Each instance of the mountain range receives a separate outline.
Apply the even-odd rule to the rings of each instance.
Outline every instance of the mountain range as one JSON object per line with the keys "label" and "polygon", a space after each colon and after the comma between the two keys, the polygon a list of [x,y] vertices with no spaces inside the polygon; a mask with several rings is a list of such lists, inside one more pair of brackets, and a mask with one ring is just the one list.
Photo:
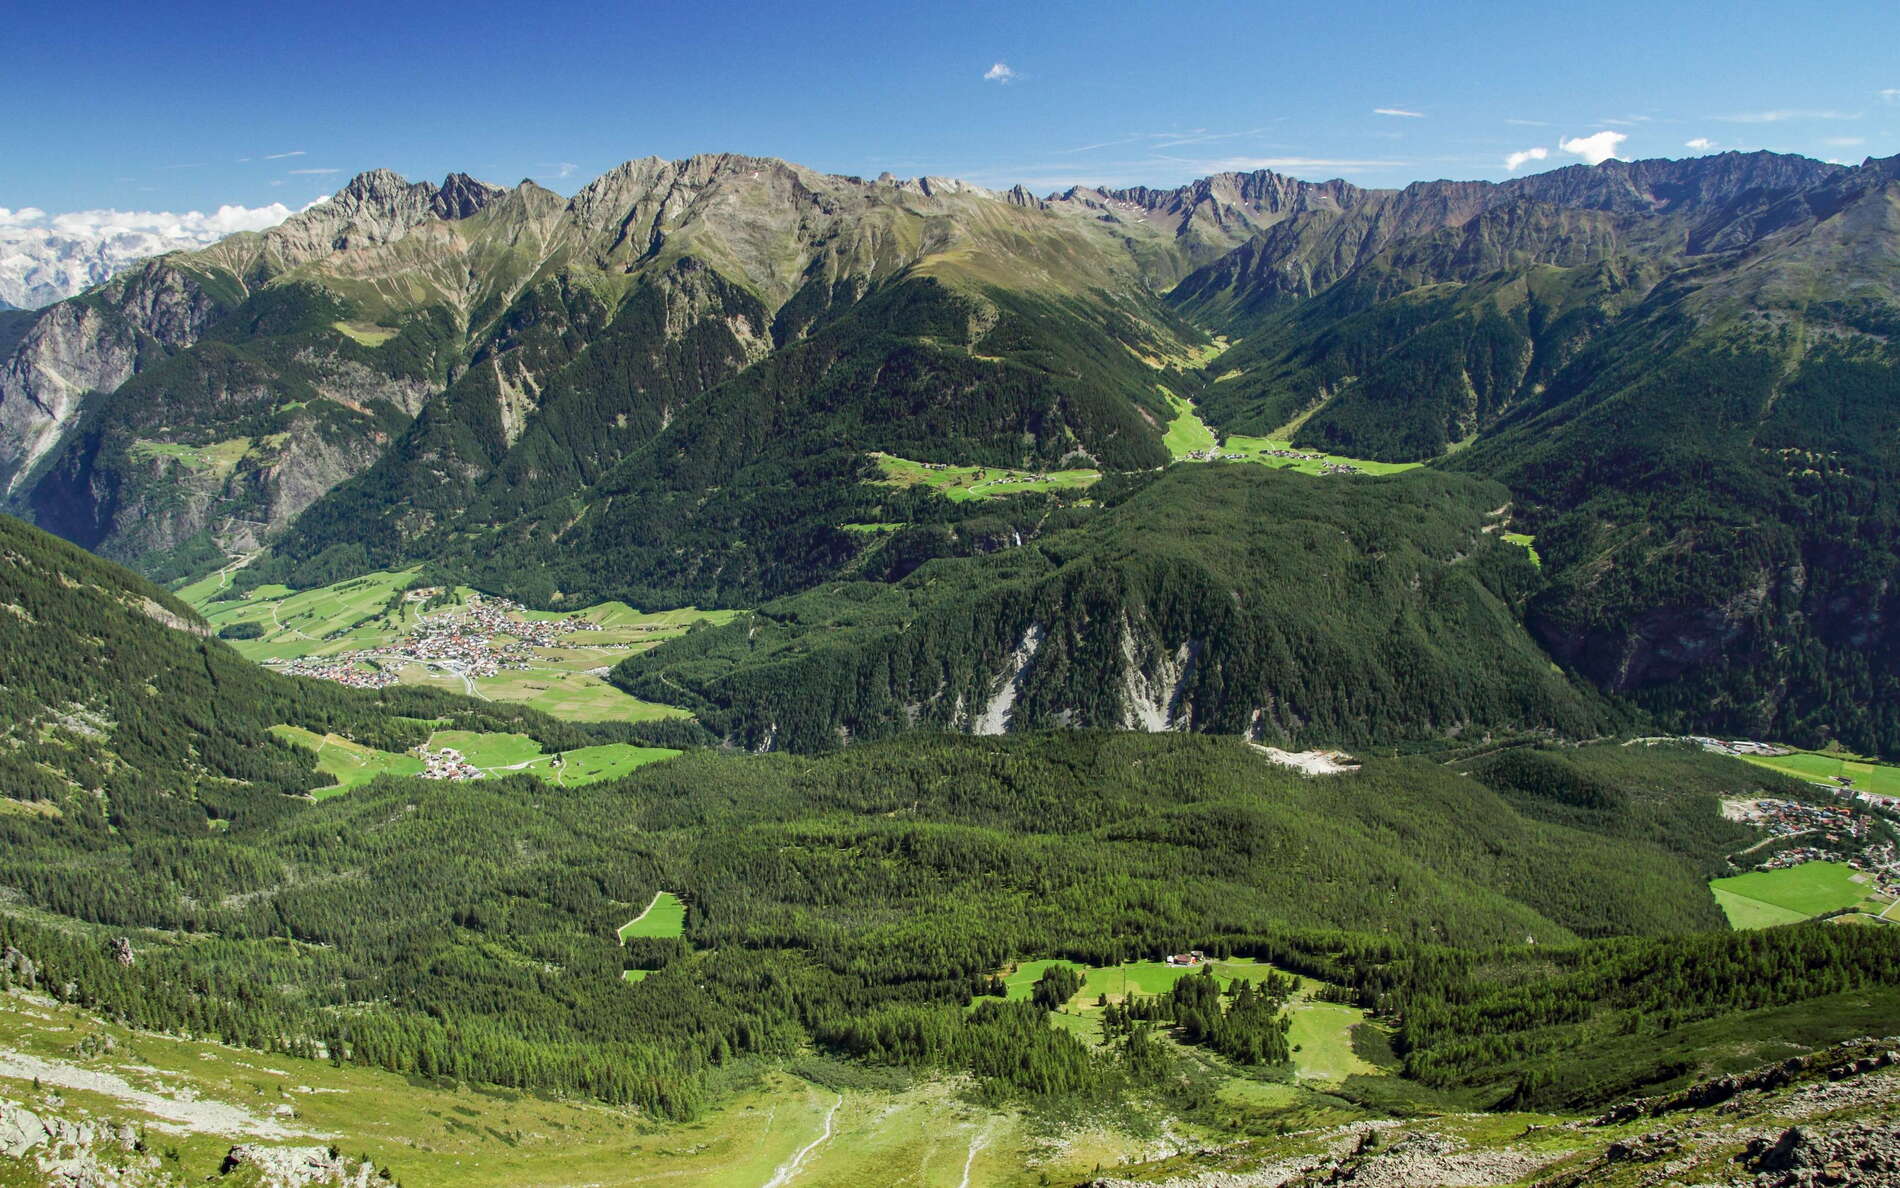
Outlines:
{"label": "mountain range", "polygon": [[[1290,653],[1351,657],[1328,680],[1413,690],[1377,739],[1643,715],[1674,725],[1900,751],[1900,632],[1894,628],[1900,416],[1892,332],[1900,320],[1900,158],[1842,167],[1784,155],[1729,153],[1683,161],[1606,161],[1504,182],[1429,182],[1386,191],[1258,173],[1217,175],[1173,190],[990,191],[948,179],[855,179],[732,154],[627,162],[565,198],[527,182],[506,190],[456,173],[437,186],[374,171],[277,227],[148,261],[43,312],[0,314],[0,481],[9,510],[164,582],[193,577],[255,553],[237,583],[310,585],[419,562],[544,608],[601,601],[760,608],[757,616],[635,659],[615,679],[672,682],[745,744],[825,747],[923,722],[974,729],[1005,690],[1022,691],[1005,721],[1235,729],[1282,741],[1352,717],[1278,662],[1234,682],[1202,665],[1230,605],[1311,615]],[[835,708],[774,732],[770,670],[839,636],[839,581],[891,622]],[[1437,477],[1242,475],[1238,462],[1176,477],[1178,430],[1201,417],[1221,437],[1373,462],[1423,462]],[[1319,562],[1314,582],[1234,580],[1221,554],[1258,531],[1297,533],[1300,510],[1358,540],[1359,568]],[[1096,489],[962,502],[890,483],[877,458],[1035,474],[1084,469],[1104,475]],[[1366,649],[1367,636],[1410,632],[1446,648],[1440,676],[1415,687],[1417,648]],[[1537,695],[1472,702],[1443,673],[1519,671],[1507,687]],[[1484,563],[1505,532],[1535,536],[1540,570]],[[937,632],[894,679],[889,654],[916,612]],[[917,593],[950,572],[970,599],[944,620]],[[1078,589],[1065,571],[1154,576]],[[1478,630],[1475,598],[1509,627]]]}
{"label": "mountain range", "polygon": [[1166,190],[989,191],[946,179],[843,178],[746,156],[630,161],[575,194],[371,172],[281,225],[145,261],[48,308],[0,314],[0,683],[0,1183],[232,1184],[917,1183],[977,1185],[1880,1183],[1898,1177],[1900,780],[1875,759],[1681,735],[1708,730],[1892,754],[1899,746],[1900,158],[1847,168],[1763,153],[1377,191],[1253,172]]}

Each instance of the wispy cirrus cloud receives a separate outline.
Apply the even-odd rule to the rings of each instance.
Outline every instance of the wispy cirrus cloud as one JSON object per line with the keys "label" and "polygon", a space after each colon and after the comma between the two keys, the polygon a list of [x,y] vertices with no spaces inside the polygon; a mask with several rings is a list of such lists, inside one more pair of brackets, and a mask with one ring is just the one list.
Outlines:
{"label": "wispy cirrus cloud", "polygon": [[1204,129],[1133,133],[1117,138],[1053,151],[1060,155],[1074,155],[1124,145],[1141,144],[1157,150],[1237,139],[1259,135],[1269,130],[1265,127],[1234,131],[1215,131]]}
{"label": "wispy cirrus cloud", "polygon": [[1730,123],[1753,124],[1775,123],[1798,120],[1820,120],[1847,121],[1863,118],[1864,112],[1847,112],[1829,109],[1773,109],[1762,111],[1735,113],[1713,117],[1720,121]]}
{"label": "wispy cirrus cloud", "polygon": [[318,176],[335,174],[342,171],[336,168],[303,168],[288,170],[289,174],[295,176]]}
{"label": "wispy cirrus cloud", "polygon": [[1549,121],[1515,118],[1505,118],[1504,123],[1514,126],[1527,127],[1549,127],[1553,126]]}
{"label": "wispy cirrus cloud", "polygon": [[1900,88],[1886,88],[1877,92],[1877,97],[1888,103],[1900,103]]}
{"label": "wispy cirrus cloud", "polygon": [[1021,75],[1006,63],[998,60],[982,76],[984,81],[995,82],[1001,85],[1007,85],[1020,79]]}
{"label": "wispy cirrus cloud", "polygon": [[1423,112],[1393,107],[1377,107],[1371,110],[1373,114],[1383,116],[1416,119],[1427,118]]}
{"label": "wispy cirrus cloud", "polygon": [[1627,133],[1605,130],[1585,137],[1559,139],[1558,146],[1563,152],[1582,157],[1589,164],[1593,166],[1619,156],[1620,145],[1628,139]]}
{"label": "wispy cirrus cloud", "polygon": [[1508,171],[1515,171],[1525,164],[1534,161],[1541,161],[1548,158],[1550,151],[1547,147],[1539,146],[1509,153],[1505,159],[1505,166]]}
{"label": "wispy cirrus cloud", "polygon": [[277,160],[301,157],[306,155],[305,150],[293,150],[291,151],[263,155],[263,160]]}

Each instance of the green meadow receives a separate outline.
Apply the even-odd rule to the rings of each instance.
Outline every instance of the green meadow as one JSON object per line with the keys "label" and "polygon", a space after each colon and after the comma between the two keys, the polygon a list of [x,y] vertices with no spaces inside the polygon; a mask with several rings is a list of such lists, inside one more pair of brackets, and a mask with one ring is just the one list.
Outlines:
{"label": "green meadow", "polygon": [[344,793],[381,775],[419,776],[424,768],[423,762],[415,756],[389,752],[361,745],[334,734],[320,735],[302,728],[288,725],[278,725],[271,728],[273,735],[316,752],[318,770],[337,777],[338,784],[314,791],[315,799],[324,799]]}
{"label": "green meadow", "polygon": [[1513,533],[1508,532],[1502,534],[1501,538],[1507,542],[1518,545],[1526,550],[1533,565],[1541,568],[1541,558],[1535,547],[1533,534]]}
{"label": "green meadow", "polygon": [[1869,887],[1853,869],[1840,862],[1811,862],[1771,871],[1758,871],[1711,881],[1711,889],[1735,929],[1751,929],[1798,922],[1823,913],[1857,905],[1867,897]]}
{"label": "green meadow", "polygon": [[1314,458],[1292,458],[1275,456],[1267,451],[1295,449],[1289,440],[1236,435],[1222,438],[1203,421],[1192,401],[1169,393],[1165,393],[1176,415],[1169,425],[1164,440],[1177,462],[1196,450],[1210,450],[1239,456],[1238,460],[1320,476],[1326,464],[1350,465],[1367,474],[1379,475],[1403,472],[1421,466],[1419,462],[1390,463],[1326,454],[1304,449],[1296,450],[1303,454],[1315,454]]}
{"label": "green meadow", "polygon": [[1201,419],[1192,401],[1164,391],[1164,395],[1176,415],[1168,426],[1164,441],[1172,456],[1179,461],[1192,451],[1212,449],[1217,445],[1216,433]]}
{"label": "green meadow", "polygon": [[[1040,960],[1019,963],[1002,974],[1008,1000],[1028,1000],[1038,979],[1052,966],[1067,966],[1083,974],[1083,987],[1051,1018],[1054,1025],[1070,1031],[1089,1043],[1099,1042],[1100,998],[1105,995],[1112,1004],[1132,995],[1166,995],[1182,977],[1199,976],[1203,969],[1210,969],[1223,990],[1241,980],[1257,981],[1278,970],[1249,958],[1210,961],[1204,966],[1179,966],[1160,961],[1141,961],[1112,966],[1087,966],[1063,960]],[[1352,1040],[1354,1028],[1366,1025],[1366,1012],[1356,1007],[1318,1001],[1311,996],[1318,983],[1300,977],[1300,988],[1286,1006],[1290,1021],[1289,1040],[1294,1049],[1293,1069],[1296,1079],[1337,1086],[1352,1076],[1381,1076],[1385,1072],[1356,1054]],[[975,997],[969,1004],[970,1010],[983,1000]]]}
{"label": "green meadow", "polygon": [[[435,732],[425,745],[432,750],[448,748],[458,751],[468,763],[492,777],[526,773],[555,786],[577,786],[623,776],[645,765],[676,756],[677,750],[617,743],[588,746],[549,756],[532,738],[516,733],[443,730]],[[271,728],[279,737],[316,752],[318,769],[338,777],[338,785],[314,793],[319,800],[342,793],[382,775],[419,776],[425,768],[420,757],[370,748],[332,735],[321,735],[295,726],[281,725]]]}
{"label": "green meadow", "polygon": [[251,448],[254,441],[249,438],[235,438],[200,446],[140,439],[133,442],[127,451],[132,457],[151,460],[168,459],[190,470],[221,478],[231,474]]}
{"label": "green meadow", "polygon": [[[662,891],[657,893],[643,912],[617,929],[617,938],[624,944],[627,940],[637,938],[670,939],[683,936],[686,906],[674,893]],[[653,971],[646,969],[627,969],[622,972],[622,979],[633,984],[643,980]]]}
{"label": "green meadow", "polygon": [[1033,472],[997,467],[948,465],[934,468],[925,464],[881,453],[872,453],[872,457],[882,471],[881,483],[898,487],[925,486],[955,502],[987,499],[1028,492],[1039,493],[1061,490],[1081,490],[1099,481],[1102,472],[1092,469],[1076,469]]}
{"label": "green meadow", "polygon": [[[567,634],[558,647],[534,648],[527,669],[507,669],[488,677],[466,677],[444,666],[420,662],[383,661],[403,683],[431,686],[492,700],[524,703],[560,718],[576,721],[646,721],[689,716],[684,709],[634,698],[603,679],[606,671],[625,657],[681,635],[695,622],[727,623],[740,611],[702,611],[692,607],[645,613],[616,600],[570,611],[521,611],[519,617],[532,620],[566,619],[577,614],[600,629]],[[416,570],[378,572],[301,592],[279,585],[258,586],[241,599],[219,599],[229,582],[226,574],[212,574],[177,591],[218,631],[237,624],[253,625],[259,633],[256,638],[228,640],[240,653],[253,661],[279,663],[390,646],[414,628],[421,616],[420,603],[400,600],[415,578]],[[439,613],[465,602],[474,591],[462,586],[448,592],[452,603],[429,613]]]}
{"label": "green meadow", "polygon": [[1889,796],[1900,796],[1900,767],[1857,755],[1841,753],[1798,750],[1785,756],[1743,755],[1746,761],[1814,782],[1835,784],[1837,776],[1851,779],[1856,790]]}
{"label": "green meadow", "polygon": [[617,935],[623,941],[633,938],[675,938],[684,935],[685,904],[673,892],[659,891],[642,914],[618,928]]}

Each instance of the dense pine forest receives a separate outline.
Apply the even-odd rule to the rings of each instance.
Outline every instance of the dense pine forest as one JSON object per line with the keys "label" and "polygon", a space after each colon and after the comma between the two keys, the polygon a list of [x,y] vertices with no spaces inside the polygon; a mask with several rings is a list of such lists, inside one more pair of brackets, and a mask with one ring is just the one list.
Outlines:
{"label": "dense pine forest", "polygon": [[[1174,1057],[1161,1031],[1243,1066],[1285,1059],[1281,980],[1222,997],[1203,982],[1123,1006],[1096,1047],[1043,1022],[1062,990],[984,1007],[994,971],[1032,956],[1106,965],[1194,948],[1259,958],[1324,981],[1392,1020],[1408,1075],[1476,1103],[1587,1099],[1682,1077],[1696,1057],[1659,1065],[1648,1042],[1700,1026],[1826,1034],[1865,1025],[1864,1015],[1826,1007],[1831,994],[1893,990],[1894,938],[1887,930],[1810,927],[1728,937],[1704,880],[1753,834],[1714,811],[1725,795],[1806,795],[1798,782],[1686,747],[1527,745],[1368,761],[1358,773],[1315,780],[1287,770],[1235,738],[1066,731],[992,739],[916,734],[819,758],[696,751],[611,782],[555,788],[525,776],[452,784],[386,778],[323,802],[299,795],[319,781],[261,728],[277,716],[339,729],[401,731],[421,716],[550,733],[576,728],[444,695],[370,696],[261,671],[195,630],[189,611],[129,575],[20,525],[7,528],[9,762],[40,774],[0,819],[11,905],[0,916],[8,977],[132,1023],[419,1074],[597,1097],[681,1119],[717,1101],[717,1070],[734,1059],[789,1059],[813,1048],[863,1061],[974,1072],[992,1099],[1029,1102],[1172,1092]],[[615,931],[663,889],[688,903],[684,937],[616,943]],[[211,716],[147,718],[188,695]],[[75,657],[100,638],[118,663],[86,666]],[[1583,1083],[1561,1072],[1579,1060],[1597,1070]],[[1798,1021],[1771,1009],[1806,1004]]]}
{"label": "dense pine forest", "polygon": [[1515,616],[1540,581],[1524,550],[1499,539],[1496,509],[1509,498],[1501,487],[1428,472],[1332,485],[1258,468],[1183,467],[1097,494],[1094,507],[1053,513],[1015,530],[1023,546],[923,561],[932,548],[956,552],[956,538],[932,527],[899,532],[883,549],[913,568],[898,581],[830,583],[622,662],[613,678],[638,696],[686,703],[715,733],[744,745],[811,751],[923,726],[987,732],[1066,725],[1155,729],[1164,726],[1282,741],[1358,744],[1436,737],[1461,728],[1551,731],[1585,737],[1618,721],[1618,710],[1556,672]]}

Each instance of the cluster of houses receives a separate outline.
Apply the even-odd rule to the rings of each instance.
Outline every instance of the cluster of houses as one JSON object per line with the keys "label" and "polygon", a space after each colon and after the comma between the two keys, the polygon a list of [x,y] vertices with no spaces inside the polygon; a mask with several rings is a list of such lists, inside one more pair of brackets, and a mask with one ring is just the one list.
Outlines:
{"label": "cluster of houses", "polygon": [[[473,595],[464,607],[421,618],[407,635],[385,647],[293,660],[285,669],[287,673],[335,681],[352,687],[378,689],[398,682],[395,670],[363,665],[364,661],[385,660],[441,663],[470,678],[493,676],[506,669],[526,669],[533,658],[533,648],[558,647],[561,637],[577,632],[602,630],[599,624],[577,614],[554,619],[516,617],[526,610],[521,604],[506,599]],[[428,595],[430,591],[417,590],[405,596]]]}
{"label": "cluster of houses", "polygon": [[483,778],[483,772],[470,764],[460,752],[452,748],[430,750],[426,746],[417,748],[417,752],[424,762],[423,778],[441,780],[470,780]]}
{"label": "cluster of houses", "polygon": [[1773,836],[1818,834],[1834,842],[1858,841],[1868,838],[1871,827],[1871,819],[1848,808],[1813,805],[1778,799],[1758,799],[1739,806],[1741,818],[1764,828]]}
{"label": "cluster of houses", "polygon": [[1166,955],[1163,960],[1166,964],[1178,966],[1198,966],[1204,964],[1206,960],[1205,952],[1199,950],[1192,950],[1186,953]]}
{"label": "cluster of houses", "polygon": [[[292,660],[282,669],[287,674],[328,680],[354,688],[374,690],[384,688],[397,683],[398,677],[392,672],[377,668],[363,667],[358,662],[359,652],[340,656],[304,657]],[[267,659],[266,664],[275,662]]]}
{"label": "cluster of houses", "polygon": [[982,477],[984,472],[978,471],[977,480],[985,482],[990,486],[996,486],[1037,483],[1049,481],[1046,474],[1005,475],[994,479],[984,480]]}
{"label": "cluster of houses", "polygon": [[494,636],[507,635],[524,647],[556,647],[560,637],[578,631],[599,631],[600,625],[577,614],[555,619],[533,619],[524,617],[526,608],[512,600],[475,594],[461,610],[424,617],[406,640],[444,636],[491,641]]}
{"label": "cluster of houses", "polygon": [[1324,455],[1288,449],[1275,448],[1263,449],[1254,454],[1241,453],[1223,450],[1217,447],[1189,451],[1185,456],[1186,460],[1205,462],[1220,462],[1247,461],[1262,457],[1280,458],[1301,461],[1321,462],[1320,473],[1324,475],[1363,473],[1359,466],[1347,462],[1327,460]]}
{"label": "cluster of houses", "polygon": [[1697,743],[1707,750],[1739,757],[1748,755],[1765,756],[1780,756],[1792,753],[1791,749],[1772,744],[1749,740],[1726,740],[1702,736],[1690,736],[1690,740]]}
{"label": "cluster of houses", "polygon": [[1190,450],[1185,456],[1186,460],[1207,462],[1220,461],[1247,461],[1249,456],[1243,453],[1224,452],[1216,448]]}

